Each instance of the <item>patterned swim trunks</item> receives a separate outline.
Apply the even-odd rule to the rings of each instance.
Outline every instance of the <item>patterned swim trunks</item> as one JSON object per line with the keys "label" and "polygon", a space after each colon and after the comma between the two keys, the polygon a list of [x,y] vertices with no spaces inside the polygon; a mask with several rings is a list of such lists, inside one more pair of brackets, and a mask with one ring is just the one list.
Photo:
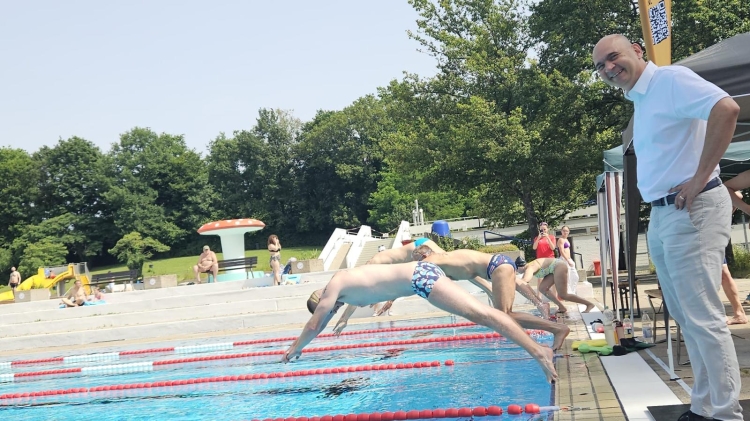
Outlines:
{"label": "patterned swim trunks", "polygon": [[415,268],[412,279],[412,288],[415,293],[421,297],[427,299],[433,288],[435,282],[441,277],[446,277],[445,273],[436,265],[428,262],[418,262]]}
{"label": "patterned swim trunks", "polygon": [[500,254],[493,255],[487,268],[487,279],[490,280],[493,272],[502,264],[510,264],[516,271],[516,266],[513,260],[507,256]]}

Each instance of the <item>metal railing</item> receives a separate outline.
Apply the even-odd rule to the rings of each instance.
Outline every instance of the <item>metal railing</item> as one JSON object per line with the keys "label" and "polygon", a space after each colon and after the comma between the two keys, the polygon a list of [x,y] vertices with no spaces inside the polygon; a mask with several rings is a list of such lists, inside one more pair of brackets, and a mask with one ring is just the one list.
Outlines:
{"label": "metal railing", "polygon": [[511,241],[515,241],[519,242],[523,244],[531,244],[532,242],[531,240],[518,238],[517,237],[509,236],[491,231],[485,230],[483,232],[484,244],[488,244],[487,234],[491,234],[500,238],[492,239],[491,244],[492,242],[505,241],[509,242]]}

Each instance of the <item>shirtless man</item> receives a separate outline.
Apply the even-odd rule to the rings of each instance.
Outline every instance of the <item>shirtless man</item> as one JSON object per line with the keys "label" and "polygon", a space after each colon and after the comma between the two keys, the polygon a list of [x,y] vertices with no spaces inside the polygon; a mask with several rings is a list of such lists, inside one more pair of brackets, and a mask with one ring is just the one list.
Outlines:
{"label": "shirtless man", "polygon": [[[493,303],[495,308],[510,316],[524,328],[544,330],[550,332],[554,335],[553,350],[560,349],[571,330],[565,325],[551,322],[545,318],[540,318],[526,312],[513,312],[512,308],[517,287],[516,282],[516,266],[513,260],[505,255],[499,254],[492,255],[473,250],[461,249],[445,253],[431,253],[429,249],[418,248],[414,253],[421,252],[424,257],[422,261],[433,263],[439,266],[450,279],[457,280],[470,280],[484,290],[489,295],[493,297]],[[528,288],[527,294],[534,295],[529,285],[525,283],[524,287]],[[480,285],[488,285],[485,289]],[[490,280],[491,284],[486,280]]]}
{"label": "shirtless man", "polygon": [[538,344],[508,315],[479,302],[461,287],[452,282],[437,265],[423,261],[390,265],[367,265],[343,271],[337,272],[324,289],[313,292],[307,303],[312,316],[305,326],[302,332],[284,354],[282,362],[287,362],[300,356],[304,347],[323,330],[341,306],[348,304],[356,306],[365,306],[377,302],[393,300],[400,297],[410,296],[416,293],[438,308],[492,329],[524,348],[539,364],[550,382],[558,378],[554,367],[552,349]]}
{"label": "shirtless man", "polygon": [[[400,247],[379,252],[365,263],[368,265],[373,264],[392,264],[407,263],[413,261],[413,251],[419,247],[426,247],[435,252],[443,253],[445,251],[438,246],[435,242],[425,237],[421,237]],[[334,328],[334,334],[339,335],[346,326],[349,319],[357,309],[357,306],[349,305],[337,322]],[[374,312],[373,316],[379,316],[386,313],[393,306],[393,301],[389,301],[384,303],[374,303],[369,307],[374,308]]]}
{"label": "shirtless man", "polygon": [[9,285],[15,296],[16,287],[17,288],[21,280],[21,276],[19,272],[17,271],[15,267],[11,267],[11,274],[9,280]]}
{"label": "shirtless man", "polygon": [[81,280],[76,280],[74,286],[70,290],[60,301],[68,307],[72,307],[83,306],[88,299],[87,295],[82,285]]}
{"label": "shirtless man", "polygon": [[196,283],[201,283],[200,273],[212,273],[214,278],[214,282],[216,281],[218,273],[218,260],[216,254],[212,251],[210,249],[208,245],[203,246],[203,251],[199,257],[199,261],[197,265],[193,266],[193,270],[195,274],[196,278]]}
{"label": "shirtless man", "polygon": [[445,252],[435,242],[425,237],[422,237],[400,247],[383,251],[376,254],[365,264],[392,264],[405,263],[413,261],[412,253],[416,248],[424,245],[436,252]]}
{"label": "shirtless man", "polygon": [[[574,294],[569,293],[567,284],[568,280],[568,265],[564,260],[553,258],[542,258],[523,265],[518,264],[517,271],[523,274],[522,281],[528,284],[532,277],[536,277],[539,281],[538,290],[549,299],[557,304],[559,313],[566,313],[567,309],[560,299],[586,305],[586,309],[582,313],[589,313],[595,306],[595,304]],[[557,291],[557,295],[549,289],[554,286]]]}

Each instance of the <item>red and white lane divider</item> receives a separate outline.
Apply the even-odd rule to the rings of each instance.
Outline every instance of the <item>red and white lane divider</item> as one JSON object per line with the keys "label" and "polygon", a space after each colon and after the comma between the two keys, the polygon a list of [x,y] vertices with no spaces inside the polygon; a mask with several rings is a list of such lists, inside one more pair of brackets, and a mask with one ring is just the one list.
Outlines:
{"label": "red and white lane divider", "polygon": [[[9,370],[12,366],[57,363],[69,364],[85,362],[110,362],[119,361],[121,357],[154,353],[166,353],[185,354],[226,350],[230,350],[236,347],[267,343],[291,341],[296,340],[296,336],[241,341],[184,346],[155,348],[147,349],[80,355],[39,359],[19,360],[7,362],[0,362],[0,369]],[[476,325],[471,322],[461,322],[463,323],[440,324],[361,330],[342,332],[341,336],[346,336],[404,331],[469,327]],[[318,335],[318,338],[328,338],[336,336],[331,333]]]}
{"label": "red and white lane divider", "polygon": [[370,371],[428,368],[441,366],[440,361],[423,361],[425,362],[380,364],[330,368],[323,368],[283,372],[259,373],[252,374],[188,379],[142,383],[124,384],[101,386],[86,388],[76,388],[17,393],[8,393],[0,395],[0,400],[17,399],[36,397],[110,391],[137,389],[147,389],[209,383],[236,381],[248,381],[265,379],[346,373]]}
{"label": "red and white lane divider", "polygon": [[[499,406],[480,407],[471,408],[456,408],[400,411],[390,412],[391,411],[369,413],[328,415],[308,417],[296,417],[278,418],[254,419],[251,421],[387,421],[421,419],[447,418],[470,417],[498,416],[503,414],[503,409]],[[523,407],[513,404],[507,407],[507,413],[513,415],[519,415],[523,413],[532,414],[538,414],[544,412],[551,412],[561,410],[556,406],[545,406],[541,407],[536,404],[528,404]]]}
{"label": "red and white lane divider", "polygon": [[[17,378],[23,378],[45,376],[57,376],[75,373],[91,375],[114,374],[122,374],[153,371],[155,367],[162,366],[200,362],[242,358],[274,356],[283,354],[286,350],[274,350],[272,351],[262,351],[234,354],[216,355],[134,363],[57,369],[29,372],[23,372],[0,375],[0,381],[12,382]],[[351,349],[422,344],[478,340],[497,339],[502,336],[497,333],[492,333],[463,335],[444,337],[430,337],[402,340],[368,343],[336,345],[321,347],[315,347],[304,349],[306,353],[344,350]],[[454,361],[448,360],[446,365],[452,365]]]}

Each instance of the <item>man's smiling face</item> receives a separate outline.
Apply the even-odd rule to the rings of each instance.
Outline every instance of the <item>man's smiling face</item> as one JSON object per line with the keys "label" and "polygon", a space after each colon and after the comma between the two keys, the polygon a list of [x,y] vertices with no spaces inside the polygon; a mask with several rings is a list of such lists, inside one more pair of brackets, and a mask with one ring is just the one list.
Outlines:
{"label": "man's smiling face", "polygon": [[595,47],[592,54],[595,67],[600,78],[609,85],[628,91],[633,87],[641,75],[646,66],[646,62],[643,59],[643,52],[641,48],[638,44],[631,44],[623,35],[611,35],[601,39]]}

